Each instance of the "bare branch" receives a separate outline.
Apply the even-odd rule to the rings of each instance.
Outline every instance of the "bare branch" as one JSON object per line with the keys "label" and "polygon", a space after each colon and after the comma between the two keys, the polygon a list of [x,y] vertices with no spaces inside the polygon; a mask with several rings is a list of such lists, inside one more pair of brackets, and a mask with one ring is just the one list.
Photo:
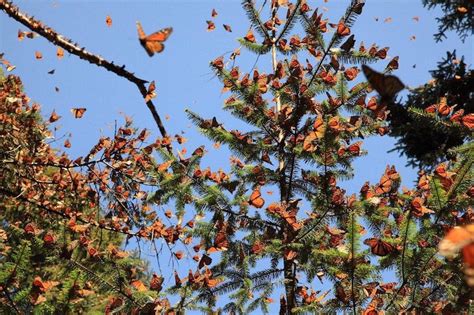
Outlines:
{"label": "bare branch", "polygon": [[[88,51],[84,47],[80,47],[70,39],[66,38],[41,22],[27,15],[19,10],[19,8],[10,2],[5,0],[0,0],[0,10],[2,10],[9,16],[24,25],[31,30],[39,34],[52,43],[64,49],[70,53],[76,56],[100,67],[102,67],[115,74],[126,79],[135,84],[144,98],[147,96],[147,89],[145,85],[148,81],[139,78],[133,73],[125,69],[125,65],[120,66]],[[160,132],[163,137],[167,137],[167,132],[153,102],[150,99],[146,104],[152,115],[158,127]]]}

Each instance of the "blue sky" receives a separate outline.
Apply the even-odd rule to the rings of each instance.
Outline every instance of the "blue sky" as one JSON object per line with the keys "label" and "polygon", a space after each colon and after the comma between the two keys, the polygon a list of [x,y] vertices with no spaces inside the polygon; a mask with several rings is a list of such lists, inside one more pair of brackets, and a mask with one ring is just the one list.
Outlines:
{"label": "blue sky", "polygon": [[[216,168],[227,168],[229,154],[223,148],[218,151],[192,128],[183,110],[188,108],[206,117],[216,116],[228,129],[241,128],[241,124],[221,109],[227,94],[221,94],[222,85],[213,75],[208,65],[211,60],[238,47],[236,38],[244,36],[249,25],[239,1],[57,1],[14,1],[23,10],[90,51],[118,64],[122,64],[143,79],[156,81],[158,97],[153,101],[162,117],[169,116],[164,125],[170,134],[184,133],[189,140],[188,151],[205,142],[210,153],[204,162]],[[27,96],[42,105],[44,117],[48,117],[53,109],[63,118],[54,125],[62,127],[57,131],[57,136],[72,133],[72,148],[68,150],[73,156],[85,154],[101,134],[111,135],[115,121],[123,122],[123,115],[132,116],[136,126],[149,128],[155,137],[159,134],[140,94],[133,84],[105,70],[66,53],[62,60],[56,59],[56,47],[40,37],[18,41],[16,31],[27,29],[1,12],[0,17],[0,51],[17,68],[12,72],[22,78]],[[434,69],[447,50],[457,49],[458,55],[465,55],[468,65],[473,61],[472,42],[461,43],[455,34],[449,32],[448,39],[440,43],[435,43],[432,36],[438,28],[434,18],[441,13],[436,10],[429,11],[423,8],[420,0],[404,0],[382,1],[367,1],[362,15],[352,29],[358,42],[364,41],[367,47],[374,42],[382,47],[390,46],[389,57],[400,55],[400,69],[395,73],[409,86],[414,87],[431,79],[428,70]],[[394,143],[394,139],[386,138],[367,139],[363,147],[370,154],[355,163],[357,177],[343,185],[349,191],[358,191],[365,180],[378,181],[387,164],[394,164],[401,173],[404,185],[411,186],[416,175],[415,171],[405,167],[406,161],[395,153],[388,154]],[[138,42],[135,21],[141,21],[146,34],[171,25],[174,29],[163,52],[150,58]],[[325,6],[329,10],[323,14],[336,23],[345,10],[348,0],[330,0],[326,3],[322,1],[309,1],[310,7]],[[243,50],[238,63],[247,72],[255,62],[255,54]],[[83,119],[74,119],[68,110],[74,107],[86,107],[87,111]],[[217,30],[207,33],[206,28],[213,8],[220,14],[214,20]],[[271,61],[263,56],[257,65],[260,69],[268,69]],[[113,24],[109,29],[104,22],[107,15],[112,16]],[[222,27],[223,23],[231,25],[234,32],[228,34]],[[35,60],[34,51],[42,51],[43,60]],[[380,62],[374,69],[383,69],[387,62]],[[386,17],[391,17],[393,22],[383,23]],[[54,76],[46,73],[55,68]],[[413,20],[414,15],[419,17],[419,23]],[[55,93],[56,85],[61,90]],[[417,40],[409,40],[414,35]]]}

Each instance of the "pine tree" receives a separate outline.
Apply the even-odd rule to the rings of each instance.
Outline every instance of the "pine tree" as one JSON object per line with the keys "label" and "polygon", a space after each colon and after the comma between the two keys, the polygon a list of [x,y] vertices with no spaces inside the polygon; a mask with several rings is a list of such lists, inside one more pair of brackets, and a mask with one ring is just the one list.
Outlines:
{"label": "pine tree", "polygon": [[[472,210],[468,201],[472,192],[472,170],[464,157],[460,164],[440,164],[434,174],[421,174],[418,187],[399,192],[401,180],[396,168],[388,167],[378,183],[364,185],[359,196],[347,196],[338,183],[352,176],[351,161],[364,154],[361,138],[384,135],[388,129],[387,117],[390,104],[385,104],[374,97],[365,100],[371,89],[366,82],[352,83],[359,72],[357,64],[372,62],[385,58],[388,49],[375,46],[354,48],[354,38],[350,29],[362,10],[363,2],[353,1],[337,24],[329,24],[316,9],[313,13],[305,1],[288,4],[285,23],[281,22],[278,13],[283,9],[276,0],[271,2],[268,16],[264,19],[266,6],[259,10],[253,1],[244,1],[243,5],[251,23],[248,33],[239,41],[241,45],[259,56],[260,63],[267,56],[271,69],[267,74],[254,68],[247,74],[220,57],[211,62],[211,66],[231,96],[225,101],[224,108],[249,126],[248,131],[229,130],[215,117],[206,119],[188,110],[189,117],[209,139],[227,145],[234,154],[230,173],[218,176],[209,169],[201,170],[198,165],[186,171],[193,174],[193,186],[198,194],[192,202],[200,213],[211,213],[210,222],[197,222],[193,235],[203,238],[198,250],[204,250],[214,261],[211,271],[217,281],[193,291],[194,283],[184,280],[174,292],[181,295],[180,307],[212,312],[221,310],[234,314],[245,314],[257,309],[266,313],[276,294],[280,294],[280,314],[330,312],[368,313],[413,311],[468,310],[468,289],[463,279],[459,261],[450,267],[450,273],[443,269],[447,262],[437,256],[438,235],[461,220],[472,222]],[[394,270],[399,281],[384,283],[384,270]],[[454,128],[472,129],[468,115],[463,126],[461,120],[452,123]],[[304,31],[303,37],[289,34],[299,21]],[[385,74],[397,68],[397,57],[386,66]],[[334,29],[334,34],[325,40],[328,25]],[[224,294],[227,302],[222,306],[216,298]],[[467,193],[459,187],[471,187]],[[449,212],[450,207],[455,207],[456,213]],[[319,286],[331,288],[322,292]],[[255,33],[262,38],[258,42]]]}
{"label": "pine tree", "polygon": [[[205,193],[206,207],[213,211],[211,222],[201,224],[195,233],[204,238],[207,250],[220,251],[221,259],[212,269],[214,275],[224,276],[225,282],[199,296],[212,308],[216,295],[230,293],[231,301],[222,309],[235,313],[246,313],[256,308],[267,309],[270,296],[280,284],[285,289],[280,304],[280,313],[322,311],[325,296],[333,296],[324,303],[324,309],[360,311],[367,300],[362,291],[365,284],[377,279],[377,272],[368,260],[367,251],[360,248],[361,219],[365,210],[355,196],[347,196],[337,183],[352,176],[351,161],[363,154],[360,138],[385,133],[387,108],[373,97],[367,102],[368,84],[364,82],[352,84],[360,69],[352,64],[372,62],[385,58],[388,48],[379,48],[375,45],[354,49],[354,40],[350,28],[361,13],[364,3],[353,0],[337,24],[328,24],[316,10],[311,12],[307,2],[301,1],[288,5],[285,23],[281,23],[278,13],[283,9],[275,0],[271,3],[267,22],[252,1],[244,1],[243,6],[251,22],[251,28],[245,37],[239,40],[242,46],[259,55],[260,62],[266,54],[272,67],[268,75],[256,69],[248,73],[241,73],[238,67],[228,68],[222,56],[211,62],[211,66],[232,95],[225,101],[225,109],[252,127],[251,131],[228,130],[216,118],[206,119],[188,111],[190,117],[206,136],[215,141],[228,145],[235,155],[230,178],[236,184],[225,193],[223,184],[207,187]],[[333,290],[318,295],[313,289],[316,276],[333,283]],[[272,203],[264,199],[264,188],[277,190],[278,195]],[[290,33],[299,20],[304,32],[302,38]],[[334,31],[327,42],[324,36],[330,26]],[[261,44],[256,41],[254,31],[262,37]],[[278,60],[278,55],[292,58]],[[307,275],[305,280],[297,274]],[[303,63],[300,57],[309,58]]]}

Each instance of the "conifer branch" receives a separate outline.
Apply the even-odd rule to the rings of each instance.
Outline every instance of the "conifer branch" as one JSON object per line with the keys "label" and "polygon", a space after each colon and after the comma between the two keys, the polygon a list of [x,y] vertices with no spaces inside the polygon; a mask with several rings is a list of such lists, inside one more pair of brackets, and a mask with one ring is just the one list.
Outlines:
{"label": "conifer branch", "polygon": [[295,5],[294,9],[291,14],[286,21],[286,22],[282,30],[279,35],[274,42],[277,43],[282,39],[282,37],[286,35],[291,29],[292,27],[295,23],[296,22],[294,18],[302,2],[302,0],[298,0],[296,4]]}
{"label": "conifer branch", "polygon": [[[147,94],[147,89],[145,85],[148,81],[139,78],[133,73],[125,69],[125,65],[119,66],[99,56],[88,51],[84,47],[80,48],[78,44],[56,32],[55,30],[45,25],[40,21],[33,18],[20,11],[20,9],[11,2],[6,0],[0,0],[0,10],[2,10],[9,16],[20,23],[24,25],[32,31],[37,33],[52,43],[64,49],[70,53],[79,57],[80,58],[105,69],[135,84],[143,97],[146,98]],[[150,99],[146,104],[151,113],[154,120],[163,138],[167,136],[167,132],[153,102]]]}
{"label": "conifer branch", "polygon": [[8,288],[4,288],[4,289],[0,291],[3,292],[6,297],[7,298],[9,303],[11,307],[15,312],[17,314],[21,314],[21,313],[17,307],[16,304],[11,297],[8,291]]}
{"label": "conifer branch", "polygon": [[255,27],[255,30],[263,37],[268,41],[271,42],[271,40],[270,36],[266,30],[264,25],[262,21],[260,20],[259,11],[257,11],[252,0],[244,0],[242,4],[243,4],[243,7],[246,12],[249,19]]}
{"label": "conifer branch", "polygon": [[405,274],[405,257],[407,242],[408,238],[409,228],[411,218],[412,210],[410,209],[408,214],[405,232],[403,239],[403,244],[401,262],[401,266],[402,282],[405,282],[406,277]]}
{"label": "conifer branch", "polygon": [[[38,208],[47,212],[48,213],[57,215],[62,217],[66,219],[71,219],[72,217],[67,214],[51,208],[45,206],[27,198],[18,193],[15,193],[11,191],[7,190],[0,186],[0,193],[7,195],[16,199],[19,199]],[[79,217],[74,218],[79,222],[86,224],[90,224],[96,226],[97,228],[114,232],[127,235],[128,237],[138,236],[138,234],[125,231],[106,226],[100,223],[90,222]]]}
{"label": "conifer branch", "polygon": [[114,291],[118,293],[128,299],[131,303],[140,308],[143,306],[135,300],[131,294],[125,292],[120,288],[103,279],[102,277],[87,267],[83,265],[79,262],[73,259],[69,260],[71,266],[77,268],[84,272],[90,276],[96,281],[103,285],[107,286],[109,289]]}
{"label": "conifer branch", "polygon": [[[319,72],[320,68],[322,67],[323,63],[330,51],[333,45],[335,45],[341,38],[341,36],[336,32],[335,32],[331,39],[330,43],[329,43],[324,52],[322,57],[319,62],[318,65],[314,71],[313,75],[310,80],[307,86],[311,86],[311,84],[314,80]],[[352,1],[343,19],[344,24],[351,20],[350,19],[358,2],[359,1]]]}
{"label": "conifer branch", "polygon": [[468,154],[467,158],[464,160],[459,168],[460,170],[461,171],[457,172],[456,177],[454,182],[447,193],[446,198],[448,201],[450,198],[457,189],[466,176],[469,172],[470,171],[472,171],[472,166],[474,162],[474,160],[472,156]]}

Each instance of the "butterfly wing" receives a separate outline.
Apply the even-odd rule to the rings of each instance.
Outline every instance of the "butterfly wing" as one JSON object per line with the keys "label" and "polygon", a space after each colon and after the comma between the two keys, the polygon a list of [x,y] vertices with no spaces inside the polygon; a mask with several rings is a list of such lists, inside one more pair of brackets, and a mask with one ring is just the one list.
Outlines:
{"label": "butterfly wing", "polygon": [[379,239],[373,248],[372,246],[372,253],[379,256],[385,256],[389,254],[395,250],[395,248],[390,244],[380,240]]}
{"label": "butterfly wing", "polygon": [[163,51],[165,46],[164,46],[163,42],[166,41],[172,32],[172,28],[165,28],[148,36],[144,39],[145,45],[144,44],[145,49],[150,56],[153,56],[154,53],[159,53]]}
{"label": "butterfly wing", "polygon": [[71,112],[76,119],[78,119],[82,118],[87,109],[85,108],[73,108],[72,107]]}
{"label": "butterfly wing", "polygon": [[394,246],[379,239],[373,238],[369,238],[364,241],[364,244],[369,245],[371,249],[372,254],[379,256],[385,256],[389,254],[395,250]]}
{"label": "butterfly wing", "polygon": [[146,35],[147,34],[145,34],[140,22],[137,21],[136,23],[138,35],[140,40],[141,40],[145,39]]}
{"label": "butterfly wing", "polygon": [[164,46],[161,42],[155,41],[144,41],[143,46],[150,57],[154,55],[154,53],[159,53],[163,51],[164,50]]}
{"label": "butterfly wing", "polygon": [[158,41],[162,42],[166,41],[172,32],[174,30],[170,27],[168,27],[156,32],[146,36],[145,40],[148,41]]}
{"label": "butterfly wing", "polygon": [[383,98],[387,99],[391,99],[399,92],[404,89],[404,85],[398,77],[391,75],[385,75],[376,71],[365,65],[362,65],[362,69],[367,79],[370,84]]}
{"label": "butterfly wing", "polygon": [[376,91],[380,93],[379,90],[383,90],[384,78],[383,74],[380,73],[376,71],[365,65],[362,65],[362,69],[369,83]]}
{"label": "butterfly wing", "polygon": [[347,52],[349,52],[354,46],[355,42],[354,35],[352,35],[339,47],[343,50]]}
{"label": "butterfly wing", "polygon": [[389,76],[384,76],[383,93],[379,92],[382,97],[385,97],[392,98],[399,92],[405,88],[405,86],[402,82],[398,77],[391,75],[387,75]]}

